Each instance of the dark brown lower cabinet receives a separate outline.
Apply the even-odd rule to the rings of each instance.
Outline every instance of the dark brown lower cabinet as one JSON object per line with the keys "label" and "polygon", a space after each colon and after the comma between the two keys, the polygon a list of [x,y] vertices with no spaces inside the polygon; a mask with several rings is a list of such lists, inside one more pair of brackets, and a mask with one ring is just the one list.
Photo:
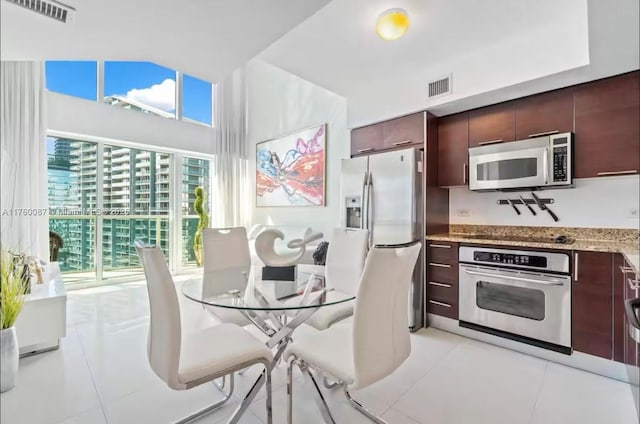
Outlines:
{"label": "dark brown lower cabinet", "polygon": [[577,351],[594,355],[613,360],[613,294],[612,285],[613,253],[577,251],[573,255],[574,279],[572,287],[572,346]]}
{"label": "dark brown lower cabinet", "polygon": [[458,320],[458,243],[445,242],[427,241],[426,288],[426,305],[428,313],[439,315]]}

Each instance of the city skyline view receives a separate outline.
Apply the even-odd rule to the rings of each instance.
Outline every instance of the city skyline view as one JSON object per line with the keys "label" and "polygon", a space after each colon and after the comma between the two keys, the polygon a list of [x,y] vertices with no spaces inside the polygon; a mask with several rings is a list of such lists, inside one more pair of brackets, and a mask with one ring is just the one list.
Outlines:
{"label": "city skyline view", "polygon": [[[79,275],[78,281],[86,280],[91,273],[98,280],[135,274],[142,272],[134,246],[135,239],[160,246],[169,260],[173,249],[179,250],[179,266],[195,264],[195,255],[192,247],[198,219],[193,207],[195,187],[203,186],[208,200],[210,181],[209,160],[141,149],[60,137],[48,136],[47,141],[48,170],[49,228],[63,239],[58,259],[63,272],[71,273],[68,281],[73,282],[73,274]],[[175,119],[175,71],[147,62],[104,62],[104,91],[103,102],[118,107]],[[84,61],[54,61],[46,63],[46,83],[49,90],[97,102],[97,63]],[[212,89],[209,83],[184,75],[182,98],[184,120],[211,125],[211,109]],[[173,237],[169,229],[170,215],[181,220],[179,237]],[[172,199],[174,172],[181,176],[180,198]],[[99,149],[103,160],[98,162]],[[98,175],[102,176],[102,184],[98,180]]]}

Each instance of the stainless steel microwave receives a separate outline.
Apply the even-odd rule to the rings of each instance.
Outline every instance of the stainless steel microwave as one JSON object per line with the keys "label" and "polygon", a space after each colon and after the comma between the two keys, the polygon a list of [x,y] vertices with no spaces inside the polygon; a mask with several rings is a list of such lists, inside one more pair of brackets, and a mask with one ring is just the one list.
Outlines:
{"label": "stainless steel microwave", "polygon": [[573,175],[572,159],[573,133],[559,133],[519,141],[481,146],[469,148],[469,190],[497,190],[568,187],[572,185]]}

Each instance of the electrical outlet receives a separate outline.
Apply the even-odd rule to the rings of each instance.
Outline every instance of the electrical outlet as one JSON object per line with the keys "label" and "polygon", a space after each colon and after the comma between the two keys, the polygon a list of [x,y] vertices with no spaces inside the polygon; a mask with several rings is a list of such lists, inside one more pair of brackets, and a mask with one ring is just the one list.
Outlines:
{"label": "electrical outlet", "polygon": [[634,219],[639,219],[640,217],[640,212],[638,208],[631,208],[629,211],[629,218]]}
{"label": "electrical outlet", "polygon": [[457,209],[456,211],[456,215],[460,217],[467,217],[471,216],[471,213],[469,209]]}

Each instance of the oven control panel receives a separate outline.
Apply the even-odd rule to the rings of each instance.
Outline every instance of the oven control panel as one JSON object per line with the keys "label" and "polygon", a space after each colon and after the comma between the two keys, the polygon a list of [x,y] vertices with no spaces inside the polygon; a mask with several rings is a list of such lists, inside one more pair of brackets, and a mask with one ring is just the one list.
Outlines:
{"label": "oven control panel", "polygon": [[547,268],[547,258],[543,256],[520,254],[505,253],[484,251],[474,251],[472,260],[480,262],[501,264],[508,265],[519,265],[540,268]]}

